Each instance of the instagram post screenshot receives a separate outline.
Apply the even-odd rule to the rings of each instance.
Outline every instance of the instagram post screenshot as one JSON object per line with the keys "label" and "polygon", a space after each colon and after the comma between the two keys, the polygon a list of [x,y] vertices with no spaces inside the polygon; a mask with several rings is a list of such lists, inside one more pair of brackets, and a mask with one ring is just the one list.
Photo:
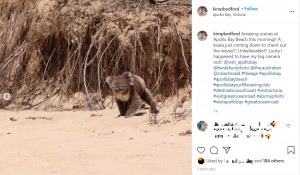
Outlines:
{"label": "instagram post screenshot", "polygon": [[192,13],[193,77],[192,162],[192,175],[299,175],[299,170],[299,1],[294,0],[288,1],[275,0],[267,1],[205,0],[193,1]]}
{"label": "instagram post screenshot", "polygon": [[164,175],[168,174],[179,175],[189,175],[192,171],[192,50],[192,1],[185,0],[36,0],[0,0],[0,171],[0,175],[138,175]]}
{"label": "instagram post screenshot", "polygon": [[299,0],[120,0],[0,0],[0,175],[71,175],[233,175],[300,175],[299,139],[300,97],[300,89]]}

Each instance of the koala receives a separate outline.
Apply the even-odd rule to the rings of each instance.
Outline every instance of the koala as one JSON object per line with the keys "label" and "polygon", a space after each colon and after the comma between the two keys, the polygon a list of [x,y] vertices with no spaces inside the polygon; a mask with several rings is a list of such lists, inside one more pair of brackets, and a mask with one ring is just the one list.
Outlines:
{"label": "koala", "polygon": [[145,83],[143,79],[140,77],[129,72],[125,72],[121,75],[117,76],[108,76],[106,79],[106,83],[108,84],[112,91],[114,95],[120,114],[119,116],[125,116],[126,118],[131,116],[137,112],[140,108],[142,103],[142,100],[149,104],[151,108],[150,107],[150,112],[155,114],[159,113],[159,111],[156,107],[156,102],[148,88],[147,88]]}

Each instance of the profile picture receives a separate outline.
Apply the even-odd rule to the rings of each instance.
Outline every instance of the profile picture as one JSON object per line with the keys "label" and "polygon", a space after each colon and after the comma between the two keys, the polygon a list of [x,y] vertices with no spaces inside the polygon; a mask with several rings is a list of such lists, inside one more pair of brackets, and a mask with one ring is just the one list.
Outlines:
{"label": "profile picture", "polygon": [[204,121],[199,121],[197,124],[197,128],[201,131],[205,131],[207,128],[208,124]]}
{"label": "profile picture", "polygon": [[197,35],[198,39],[201,41],[205,41],[207,38],[207,33],[204,31],[199,31]]}
{"label": "profile picture", "polygon": [[207,13],[207,8],[204,6],[200,6],[197,11],[198,15],[201,16],[205,16]]}
{"label": "profile picture", "polygon": [[199,157],[198,160],[199,165],[200,164],[204,164],[205,161],[203,157]]}

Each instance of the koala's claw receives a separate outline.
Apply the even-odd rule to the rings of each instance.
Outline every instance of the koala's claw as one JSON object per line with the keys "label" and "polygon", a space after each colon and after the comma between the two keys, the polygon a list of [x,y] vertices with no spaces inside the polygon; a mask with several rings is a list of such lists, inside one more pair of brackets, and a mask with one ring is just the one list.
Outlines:
{"label": "koala's claw", "polygon": [[157,114],[159,113],[159,110],[157,109],[150,109],[150,113]]}
{"label": "koala's claw", "polygon": [[132,115],[126,115],[123,117],[127,118],[132,117]]}

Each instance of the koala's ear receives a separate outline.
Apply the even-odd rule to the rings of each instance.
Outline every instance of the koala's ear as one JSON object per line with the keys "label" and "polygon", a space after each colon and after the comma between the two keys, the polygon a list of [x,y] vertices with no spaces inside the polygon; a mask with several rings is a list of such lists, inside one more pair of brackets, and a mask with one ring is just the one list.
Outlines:
{"label": "koala's ear", "polygon": [[128,72],[124,72],[122,76],[125,78],[130,85],[134,85],[134,81],[132,75],[132,73]]}
{"label": "koala's ear", "polygon": [[105,82],[109,84],[109,86],[112,82],[113,78],[113,76],[109,76],[107,77]]}

